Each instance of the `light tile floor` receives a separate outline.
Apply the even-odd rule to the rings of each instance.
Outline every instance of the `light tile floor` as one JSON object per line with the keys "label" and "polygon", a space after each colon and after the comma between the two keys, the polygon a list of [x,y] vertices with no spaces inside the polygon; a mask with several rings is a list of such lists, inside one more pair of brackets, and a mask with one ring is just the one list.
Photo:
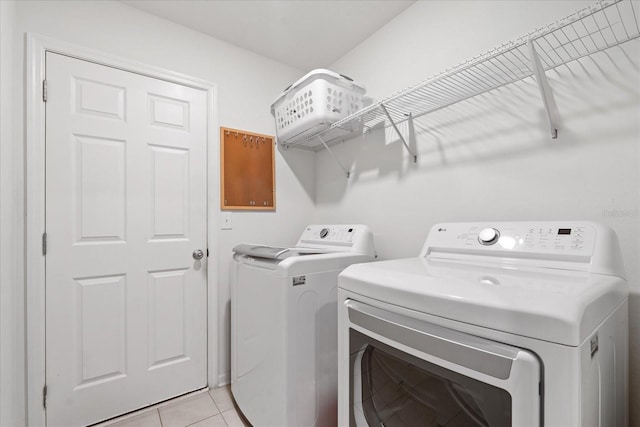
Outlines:
{"label": "light tile floor", "polygon": [[242,417],[233,400],[229,386],[194,393],[184,396],[111,420],[96,425],[95,427],[221,427],[250,427],[249,423]]}

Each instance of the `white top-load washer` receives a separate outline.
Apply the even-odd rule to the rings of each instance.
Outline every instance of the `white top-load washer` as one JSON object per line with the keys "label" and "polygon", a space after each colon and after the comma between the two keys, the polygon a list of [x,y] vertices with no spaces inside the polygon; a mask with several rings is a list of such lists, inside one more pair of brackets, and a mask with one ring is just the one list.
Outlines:
{"label": "white top-load washer", "polygon": [[304,230],[297,244],[291,248],[265,245],[239,245],[234,248],[234,262],[231,281],[231,391],[243,414],[254,426],[295,427],[336,425],[337,416],[337,276],[348,265],[375,260],[373,237],[369,228],[363,225],[311,225]]}
{"label": "white top-load washer", "polygon": [[400,426],[412,425],[481,426],[626,426],[628,422],[628,290],[617,237],[611,229],[595,222],[568,222],[441,223],[432,228],[419,257],[349,266],[339,277],[339,425]]}

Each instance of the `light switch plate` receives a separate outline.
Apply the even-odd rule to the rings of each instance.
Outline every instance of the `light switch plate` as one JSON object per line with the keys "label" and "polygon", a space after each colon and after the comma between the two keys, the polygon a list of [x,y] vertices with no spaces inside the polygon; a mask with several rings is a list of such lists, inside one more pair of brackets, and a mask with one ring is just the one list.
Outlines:
{"label": "light switch plate", "polygon": [[232,228],[232,213],[230,212],[222,212],[220,218],[220,229],[223,230],[231,230]]}

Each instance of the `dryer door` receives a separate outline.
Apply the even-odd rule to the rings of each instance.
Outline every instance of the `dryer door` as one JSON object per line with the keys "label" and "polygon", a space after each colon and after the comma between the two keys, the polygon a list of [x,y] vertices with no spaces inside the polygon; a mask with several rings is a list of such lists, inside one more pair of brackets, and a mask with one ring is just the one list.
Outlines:
{"label": "dryer door", "polygon": [[528,351],[491,341],[349,300],[346,304],[349,322],[349,343],[350,353],[349,372],[350,424],[358,426],[383,426],[388,427],[412,425],[431,426],[486,426],[497,427],[517,425],[540,426],[541,389],[540,365],[538,359]]}

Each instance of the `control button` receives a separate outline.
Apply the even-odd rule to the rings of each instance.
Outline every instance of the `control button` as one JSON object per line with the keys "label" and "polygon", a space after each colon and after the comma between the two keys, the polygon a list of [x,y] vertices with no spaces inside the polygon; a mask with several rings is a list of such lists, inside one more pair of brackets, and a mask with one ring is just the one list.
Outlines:
{"label": "control button", "polygon": [[495,286],[500,285],[500,284],[499,280],[494,277],[488,276],[483,276],[485,277],[481,277],[478,281],[480,284],[487,285],[491,285]]}
{"label": "control button", "polygon": [[498,239],[500,235],[499,231],[493,228],[484,228],[478,235],[478,240],[481,244],[486,245],[491,245],[495,243]]}
{"label": "control button", "polygon": [[329,233],[329,229],[327,228],[322,228],[320,232],[320,238],[324,239],[325,238],[326,238]]}

